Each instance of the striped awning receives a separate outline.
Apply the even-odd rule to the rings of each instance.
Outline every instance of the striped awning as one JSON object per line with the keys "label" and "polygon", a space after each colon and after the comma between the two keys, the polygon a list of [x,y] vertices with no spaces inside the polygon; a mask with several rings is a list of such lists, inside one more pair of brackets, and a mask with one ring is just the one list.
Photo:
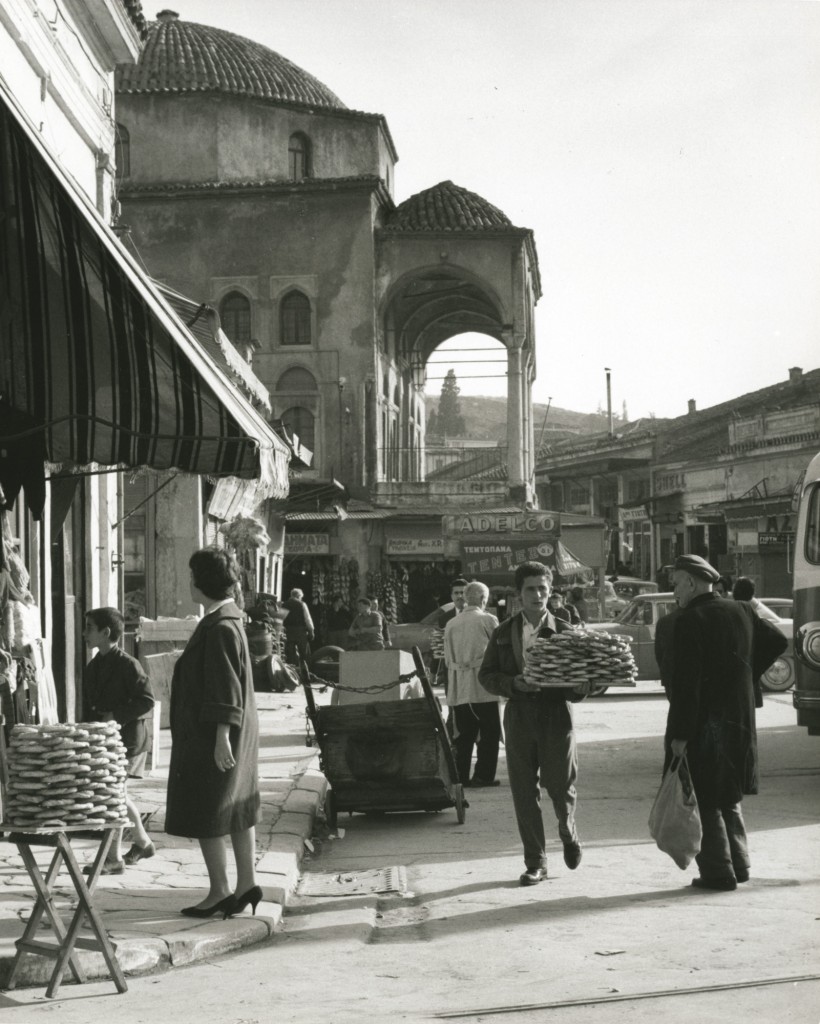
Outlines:
{"label": "striped awning", "polygon": [[0,78],[0,397],[29,429],[0,429],[0,448],[18,452],[36,444],[47,461],[74,468],[92,465],[179,470],[199,475],[258,478],[264,497],[287,496],[289,449],[222,372],[104,222],[90,202],[47,151]]}

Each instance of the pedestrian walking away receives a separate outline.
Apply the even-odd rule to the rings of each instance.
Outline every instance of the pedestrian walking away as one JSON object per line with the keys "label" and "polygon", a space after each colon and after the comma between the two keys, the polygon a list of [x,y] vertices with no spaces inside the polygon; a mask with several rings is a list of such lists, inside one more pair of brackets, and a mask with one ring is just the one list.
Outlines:
{"label": "pedestrian walking away", "polygon": [[[501,733],[499,698],[487,692],[478,681],[478,673],[492,633],[498,626],[497,617],[485,611],[490,589],[481,582],[471,582],[464,588],[465,606],[461,614],[451,619],[445,627],[444,647],[448,676],[446,701],[453,719],[452,733],[459,779],[465,785],[476,787],[499,785],[496,774]],[[470,768],[474,747],[477,755],[474,775],[470,778]]]}
{"label": "pedestrian walking away", "polygon": [[282,607],[287,613],[284,623],[286,641],[285,656],[287,661],[292,664],[297,665],[303,660],[308,660],[310,655],[310,645],[315,636],[314,624],[308,607],[304,600],[303,590],[295,588],[291,590],[289,598],[282,603]]}
{"label": "pedestrian walking away", "polygon": [[684,555],[675,560],[673,572],[674,594],[681,611],[676,615],[667,645],[671,645],[671,677],[667,690],[669,705],[665,743],[665,768],[673,758],[686,754],[700,813],[703,833],[700,852],[695,856],[700,875],[691,882],[697,889],[732,890],[750,878],[750,862],[747,836],[741,808],[742,796],[758,793],[758,766],[755,709],[763,704],[759,678],[786,648],[787,640],[771,623],[757,615],[748,601],[722,599],[712,588],[721,575],[700,555]]}
{"label": "pedestrian walking away", "polygon": [[577,798],[575,785],[578,768],[575,732],[571,704],[583,700],[589,690],[587,686],[545,689],[529,683],[523,674],[526,652],[538,638],[547,638],[572,627],[551,615],[547,607],[552,581],[550,568],[538,562],[524,562],[515,568],[515,585],[523,610],[502,623],[492,634],[479,673],[479,682],[491,694],[508,698],[504,719],[507,766],[518,830],[523,844],[525,869],[519,880],[522,885],[533,885],[547,877],[546,839],[541,808],[541,788],[546,789],[556,815],[565,863],[572,871],[579,866],[583,855],[575,820]]}

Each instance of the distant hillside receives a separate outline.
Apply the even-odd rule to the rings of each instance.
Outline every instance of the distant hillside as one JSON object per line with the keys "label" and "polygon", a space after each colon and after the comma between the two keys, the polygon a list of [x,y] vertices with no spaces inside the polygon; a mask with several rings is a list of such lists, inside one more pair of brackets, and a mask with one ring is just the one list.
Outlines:
{"label": "distant hillside", "polygon": [[[466,437],[472,440],[485,440],[489,442],[506,441],[507,399],[498,397],[466,396],[462,395],[458,398],[466,426]],[[571,433],[588,434],[607,429],[607,419],[605,415],[580,413],[551,406],[545,424],[544,419],[547,409],[546,405],[536,403],[533,408],[536,445],[540,439],[543,428],[545,440],[556,433]],[[438,410],[438,395],[427,400],[427,414]]]}

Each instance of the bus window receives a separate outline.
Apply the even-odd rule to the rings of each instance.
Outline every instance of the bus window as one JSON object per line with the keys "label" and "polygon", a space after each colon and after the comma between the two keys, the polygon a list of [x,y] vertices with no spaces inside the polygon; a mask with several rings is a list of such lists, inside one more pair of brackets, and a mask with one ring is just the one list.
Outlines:
{"label": "bus window", "polygon": [[807,561],[813,564],[820,564],[820,486],[816,485],[811,490],[806,520],[805,554]]}

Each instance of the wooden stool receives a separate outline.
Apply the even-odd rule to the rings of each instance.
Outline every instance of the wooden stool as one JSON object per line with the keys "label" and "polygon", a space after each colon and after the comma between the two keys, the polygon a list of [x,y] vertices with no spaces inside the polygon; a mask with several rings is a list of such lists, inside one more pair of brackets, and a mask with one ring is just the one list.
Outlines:
{"label": "wooden stool", "polygon": [[[16,845],[38,896],[22,937],[16,941],[17,952],[6,988],[10,990],[15,987],[17,974],[24,954],[28,953],[57,960],[46,991],[47,998],[57,996],[65,972],[68,967],[79,984],[87,981],[82,968],[74,953],[75,948],[101,952],[118,992],[127,992],[127,985],[116,955],[116,947],[110,940],[99,912],[93,904],[93,894],[114,833],[121,825],[100,829],[100,844],[86,880],[70,846],[70,834],[76,832],[87,834],[87,828],[81,825],[55,829],[20,829],[6,823],[0,827],[7,832],[5,838]],[[55,907],[52,889],[63,861],[78,896],[79,901],[67,930]],[[44,876],[40,870],[32,851],[31,846],[55,847],[53,858]],[[36,940],[36,935],[44,912],[58,942]],[[79,933],[86,916],[94,937],[82,937]]]}

